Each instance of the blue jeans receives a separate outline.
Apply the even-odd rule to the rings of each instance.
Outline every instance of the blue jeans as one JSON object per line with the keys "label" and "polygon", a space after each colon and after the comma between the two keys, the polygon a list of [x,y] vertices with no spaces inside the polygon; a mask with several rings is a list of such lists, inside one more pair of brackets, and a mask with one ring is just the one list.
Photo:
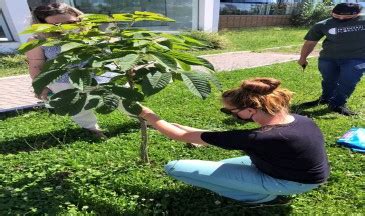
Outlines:
{"label": "blue jeans", "polygon": [[244,156],[220,161],[184,160],[171,161],[164,167],[167,174],[186,183],[199,187],[207,189],[226,197],[241,201],[253,203],[258,203],[267,202],[273,200],[279,195],[289,195],[306,192],[319,186],[319,184],[306,184],[274,178],[263,173],[254,166],[248,156]]}
{"label": "blue jeans", "polygon": [[318,65],[319,70],[322,76],[322,100],[328,101],[329,105],[333,107],[342,106],[346,104],[347,100],[351,95],[355,89],[356,85],[360,81],[364,71],[365,63],[365,59],[328,59],[320,58]]}

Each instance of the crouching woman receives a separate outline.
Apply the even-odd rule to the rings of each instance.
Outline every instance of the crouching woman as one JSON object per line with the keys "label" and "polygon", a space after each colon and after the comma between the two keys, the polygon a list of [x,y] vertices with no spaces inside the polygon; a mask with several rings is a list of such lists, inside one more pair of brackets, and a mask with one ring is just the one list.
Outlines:
{"label": "crouching woman", "polygon": [[312,120],[304,116],[288,113],[292,93],[288,90],[279,87],[281,81],[271,78],[257,78],[243,81],[240,87],[224,92],[222,96],[223,107],[221,111],[243,121],[253,121],[261,127],[255,129],[220,131],[208,131],[170,123],[161,119],[149,108],[143,107],[140,117],[144,118],[151,125],[166,136],[179,141],[204,145],[212,145],[229,150],[242,150],[248,155],[219,161],[187,160],[178,160],[169,162],[164,169],[171,176],[188,184],[207,189],[226,197],[249,203],[260,203],[271,202],[281,196],[302,193],[317,188],[320,184],[325,182],[329,175],[329,167],[326,154],[323,135],[320,130]]}

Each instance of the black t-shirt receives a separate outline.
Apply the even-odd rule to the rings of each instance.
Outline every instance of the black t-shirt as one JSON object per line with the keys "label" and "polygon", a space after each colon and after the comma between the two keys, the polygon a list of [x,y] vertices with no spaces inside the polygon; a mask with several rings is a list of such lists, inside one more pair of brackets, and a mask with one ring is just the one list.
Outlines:
{"label": "black t-shirt", "polygon": [[323,48],[320,53],[320,57],[324,58],[339,59],[343,59],[356,58],[365,59],[365,16],[359,16],[359,17],[346,21],[339,21],[332,18],[318,22],[311,28],[304,38],[305,40],[314,41],[318,41],[325,36],[325,39],[322,45]]}
{"label": "black t-shirt", "polygon": [[320,183],[325,182],[329,175],[329,167],[324,145],[324,141],[323,136],[320,130],[312,120],[306,117],[298,115],[293,115],[295,120],[288,124],[279,125],[249,130],[238,130],[218,132],[202,132],[201,139],[207,143],[226,149],[235,150],[243,150],[249,155],[254,165],[263,172],[275,178],[310,184]]}

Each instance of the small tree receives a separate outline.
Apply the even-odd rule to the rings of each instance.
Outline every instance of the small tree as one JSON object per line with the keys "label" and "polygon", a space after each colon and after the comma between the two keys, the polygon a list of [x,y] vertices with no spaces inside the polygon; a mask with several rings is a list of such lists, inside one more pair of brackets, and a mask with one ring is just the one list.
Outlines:
{"label": "small tree", "polygon": [[[170,22],[174,21],[160,14],[148,12],[136,12],[132,14],[112,14],[111,16],[99,14],[88,14],[82,15],[82,21],[74,24],[62,24],[58,25],[44,24],[35,24],[25,30],[22,34],[43,34],[49,36],[42,39],[33,40],[24,44],[19,48],[20,52],[24,53],[38,46],[61,46],[61,52],[55,59],[47,61],[39,74],[32,83],[35,93],[39,94],[46,86],[65,73],[69,73],[69,79],[74,88],[62,91],[51,96],[49,103],[59,115],[75,115],[83,109],[93,109],[100,114],[108,114],[120,106],[132,114],[137,115],[141,112],[141,107],[137,104],[147,97],[155,94],[163,89],[170,83],[177,80],[183,81],[190,91],[204,100],[211,92],[211,82],[220,90],[220,84],[211,74],[214,70],[213,66],[205,59],[184,52],[193,49],[198,49],[208,45],[189,36],[153,32],[149,30],[133,28],[134,23],[144,21]],[[149,162],[147,146],[147,128],[144,120],[138,117],[141,127],[142,141],[140,151],[142,161]],[[118,74],[107,83],[98,84],[94,76],[103,74],[110,71]],[[205,67],[207,70],[203,72],[192,69],[192,65]],[[112,26],[101,31],[101,24]]]}

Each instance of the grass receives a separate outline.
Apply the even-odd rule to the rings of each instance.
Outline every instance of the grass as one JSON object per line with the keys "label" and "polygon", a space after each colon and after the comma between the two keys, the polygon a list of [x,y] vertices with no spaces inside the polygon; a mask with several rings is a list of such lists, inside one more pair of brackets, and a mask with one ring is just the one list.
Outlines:
{"label": "grass", "polygon": [[14,76],[28,73],[28,68],[25,60],[26,60],[24,55],[0,55],[0,77]]}
{"label": "grass", "polygon": [[224,30],[219,32],[219,36],[220,35],[228,41],[226,48],[218,50],[198,51],[197,54],[209,54],[226,52],[237,51],[252,51],[259,52],[263,51],[268,48],[287,46],[300,46],[295,50],[299,54],[300,47],[304,41],[304,37],[308,29],[306,28],[280,27],[259,27],[257,28],[251,28],[236,30],[230,30],[228,31]]}
{"label": "grass", "polygon": [[[283,80],[283,86],[295,92],[293,111],[312,117],[325,134],[327,152],[332,169],[329,181],[318,189],[304,194],[295,196],[292,205],[283,207],[271,207],[254,209],[246,208],[238,202],[221,197],[206,190],[193,187],[174,180],[164,173],[163,167],[169,160],[186,159],[218,160],[242,155],[237,151],[229,151],[212,147],[195,149],[187,148],[184,144],[167,139],[154,130],[149,129],[149,151],[152,161],[151,165],[141,164],[138,159],[140,136],[138,123],[114,111],[111,115],[98,115],[102,127],[108,130],[107,134],[110,138],[105,141],[97,141],[81,130],[67,117],[51,115],[43,110],[3,116],[0,125],[0,215],[46,214],[51,215],[244,215],[328,215],[349,214],[360,215],[365,212],[364,173],[365,158],[363,154],[353,153],[349,150],[336,145],[335,141],[352,126],[365,127],[364,79],[358,86],[349,102],[349,106],[362,114],[355,117],[347,117],[328,112],[325,106],[304,110],[299,106],[302,102],[316,99],[320,94],[320,78],[316,68],[316,60],[312,59],[306,71],[302,74],[295,62],[217,74],[225,89],[237,86],[242,79],[260,76],[274,77]],[[219,113],[220,104],[219,97],[220,93],[216,91],[207,99],[203,101],[194,97],[179,83],[175,83],[160,93],[148,99],[145,103],[167,120],[195,127],[216,130],[222,130],[242,127]]]}

